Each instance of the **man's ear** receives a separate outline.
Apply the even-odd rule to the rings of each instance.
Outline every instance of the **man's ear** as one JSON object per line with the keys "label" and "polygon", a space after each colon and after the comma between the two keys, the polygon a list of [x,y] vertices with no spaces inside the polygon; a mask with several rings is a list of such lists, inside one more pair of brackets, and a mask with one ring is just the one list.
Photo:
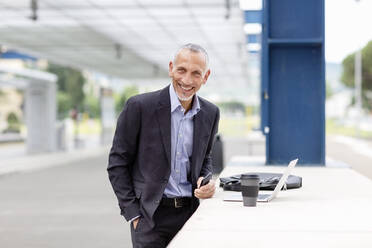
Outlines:
{"label": "man's ear", "polygon": [[209,68],[208,70],[205,74],[203,79],[203,83],[204,85],[207,81],[209,77],[211,72]]}
{"label": "man's ear", "polygon": [[169,72],[168,73],[169,77],[173,77],[173,63],[171,60],[169,63]]}

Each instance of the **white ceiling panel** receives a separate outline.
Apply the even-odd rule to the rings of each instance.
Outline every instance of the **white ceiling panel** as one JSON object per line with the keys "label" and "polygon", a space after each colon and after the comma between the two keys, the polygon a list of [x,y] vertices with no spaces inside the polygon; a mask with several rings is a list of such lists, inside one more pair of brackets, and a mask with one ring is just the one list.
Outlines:
{"label": "white ceiling panel", "polygon": [[12,0],[2,0],[0,4],[0,44],[46,58],[56,62],[89,69],[124,78],[167,77],[168,62],[172,59],[174,53],[180,45],[191,42],[201,44],[209,53],[212,72],[211,80],[215,83],[230,81],[245,82],[246,74],[242,68],[246,63],[245,59],[246,55],[240,44],[245,44],[245,36],[243,30],[243,16],[237,0],[230,1],[230,9],[226,9],[226,0],[220,0],[119,0],[39,0],[38,18],[35,22],[29,18],[31,14],[30,1]]}
{"label": "white ceiling panel", "polygon": [[176,5],[182,5],[184,1],[182,0],[155,0],[157,1],[151,0],[138,0],[135,2],[137,2],[145,6],[152,5],[162,6],[164,7]]}
{"label": "white ceiling panel", "polygon": [[[60,9],[66,10],[71,9],[80,9],[85,11],[87,8],[91,6],[91,5],[90,1],[86,1],[66,0],[39,0],[38,3],[39,3],[39,7],[43,8],[52,6],[57,7]],[[30,1],[26,1],[27,3],[28,4],[24,5],[28,7],[30,5]]]}
{"label": "white ceiling panel", "polygon": [[95,5],[96,5],[104,7],[113,7],[124,6],[126,7],[137,6],[137,4],[135,1],[121,0],[90,0],[89,2]]}
{"label": "white ceiling panel", "polygon": [[182,18],[189,17],[189,13],[188,9],[181,6],[177,7],[163,8],[160,7],[153,8],[146,8],[146,11],[151,15],[158,18],[165,17],[173,17]]}
{"label": "white ceiling panel", "polygon": [[116,7],[104,6],[106,7],[102,7],[106,14],[116,18],[138,19],[146,18],[148,17],[148,15],[144,9],[137,6],[136,7],[128,8]]}
{"label": "white ceiling panel", "polygon": [[30,1],[26,0],[13,0],[11,1],[3,1],[2,0],[1,5],[4,6],[15,8],[20,8],[29,7],[30,5]]}
{"label": "white ceiling panel", "polygon": [[12,8],[7,8],[0,5],[0,20],[3,21],[8,19],[17,18],[22,18],[30,16],[30,11],[28,10],[23,10],[25,11],[19,10],[15,10]]}

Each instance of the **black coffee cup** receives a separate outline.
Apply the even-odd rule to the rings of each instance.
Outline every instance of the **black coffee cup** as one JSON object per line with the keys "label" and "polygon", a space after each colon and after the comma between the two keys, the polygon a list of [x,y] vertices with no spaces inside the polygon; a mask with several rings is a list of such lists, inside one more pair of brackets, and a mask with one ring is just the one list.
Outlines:
{"label": "black coffee cup", "polygon": [[259,190],[259,182],[260,180],[258,175],[256,174],[243,174],[241,177],[241,182],[243,201],[243,205],[246,206],[256,206],[257,199]]}

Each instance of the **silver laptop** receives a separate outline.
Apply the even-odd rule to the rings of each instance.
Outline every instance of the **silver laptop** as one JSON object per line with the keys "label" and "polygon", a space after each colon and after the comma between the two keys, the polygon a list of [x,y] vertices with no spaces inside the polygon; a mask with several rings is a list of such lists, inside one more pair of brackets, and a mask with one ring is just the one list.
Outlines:
{"label": "silver laptop", "polygon": [[[271,194],[259,194],[258,197],[257,201],[260,202],[268,202],[275,198],[278,194],[285,184],[286,181],[292,170],[295,166],[297,163],[298,159],[297,159],[290,161],[290,162],[279,181],[274,190]],[[226,194],[223,200],[226,201],[242,201],[242,193],[240,192],[228,192],[230,193]]]}

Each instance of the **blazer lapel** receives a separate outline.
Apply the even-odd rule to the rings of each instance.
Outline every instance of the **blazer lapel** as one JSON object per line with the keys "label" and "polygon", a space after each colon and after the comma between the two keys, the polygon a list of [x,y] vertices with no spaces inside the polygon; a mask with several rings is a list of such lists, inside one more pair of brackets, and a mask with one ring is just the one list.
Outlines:
{"label": "blazer lapel", "polygon": [[202,152],[205,147],[201,146],[206,143],[210,133],[208,130],[208,121],[209,121],[204,110],[201,108],[199,112],[195,115],[194,120],[194,124],[193,145],[192,156],[191,165],[192,171],[195,172],[196,170],[194,169],[198,166],[201,166],[203,161],[199,161],[202,159],[201,156]]}
{"label": "blazer lapel", "polygon": [[169,167],[171,163],[171,110],[170,101],[169,90],[169,86],[168,86],[161,91],[159,104],[156,110],[157,114],[157,118],[160,130],[161,131],[162,141],[168,162]]}

